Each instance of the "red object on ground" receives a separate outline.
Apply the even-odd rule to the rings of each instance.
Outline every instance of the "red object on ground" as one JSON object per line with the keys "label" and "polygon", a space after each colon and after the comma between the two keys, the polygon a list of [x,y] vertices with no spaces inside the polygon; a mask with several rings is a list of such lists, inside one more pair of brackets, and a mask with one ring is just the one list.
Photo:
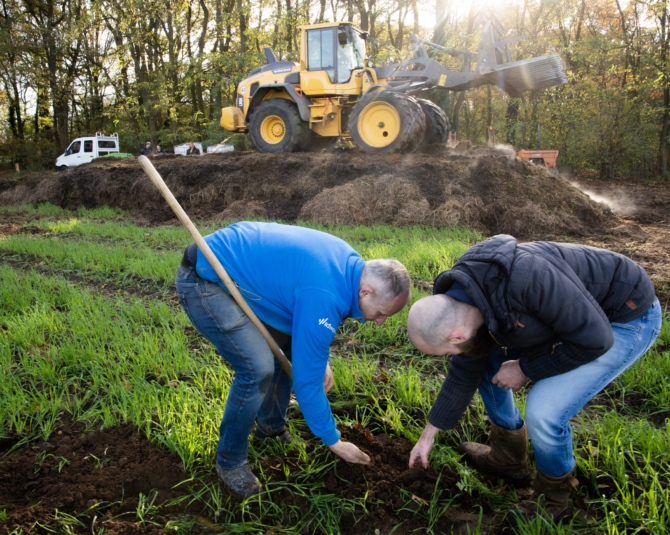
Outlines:
{"label": "red object on ground", "polygon": [[556,168],[556,163],[559,152],[558,150],[537,150],[533,151],[527,150],[521,150],[517,152],[517,157],[530,161],[531,163],[542,164],[549,168]]}

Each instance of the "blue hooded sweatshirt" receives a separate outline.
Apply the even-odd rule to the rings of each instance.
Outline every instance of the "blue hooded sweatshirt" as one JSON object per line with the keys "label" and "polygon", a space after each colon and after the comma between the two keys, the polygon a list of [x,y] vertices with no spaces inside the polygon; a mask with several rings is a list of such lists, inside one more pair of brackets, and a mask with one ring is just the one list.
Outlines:
{"label": "blue hooded sweatshirt", "polygon": [[[313,433],[329,446],[335,444],[340,438],[323,386],[323,380],[329,356],[329,349],[337,329],[346,317],[361,318],[364,314],[359,310],[358,295],[361,276],[365,262],[345,241],[326,233],[306,228],[270,223],[240,222],[218,231],[204,238],[261,321],[292,337],[293,390],[306,422]],[[202,252],[198,249],[196,271],[200,277],[225,287]]]}

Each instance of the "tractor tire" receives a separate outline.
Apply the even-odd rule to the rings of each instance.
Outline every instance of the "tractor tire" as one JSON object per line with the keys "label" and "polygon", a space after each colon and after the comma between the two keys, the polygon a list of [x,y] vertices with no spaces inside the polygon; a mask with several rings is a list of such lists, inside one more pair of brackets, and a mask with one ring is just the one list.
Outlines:
{"label": "tractor tire", "polygon": [[424,137],[421,142],[421,146],[437,143],[443,144],[447,142],[450,126],[449,120],[445,113],[441,108],[431,101],[424,99],[416,99],[423,111],[426,118],[426,125]]}
{"label": "tractor tire", "polygon": [[376,154],[411,152],[417,148],[424,135],[426,120],[420,105],[413,98],[406,95],[386,90],[370,92],[364,96],[353,106],[348,122],[351,136],[356,146],[367,153]]}
{"label": "tractor tire", "polygon": [[300,149],[309,137],[311,132],[307,123],[302,120],[296,105],[287,99],[274,98],[261,102],[252,112],[249,123],[249,138],[256,149],[262,152],[274,153],[281,152],[293,152]]}

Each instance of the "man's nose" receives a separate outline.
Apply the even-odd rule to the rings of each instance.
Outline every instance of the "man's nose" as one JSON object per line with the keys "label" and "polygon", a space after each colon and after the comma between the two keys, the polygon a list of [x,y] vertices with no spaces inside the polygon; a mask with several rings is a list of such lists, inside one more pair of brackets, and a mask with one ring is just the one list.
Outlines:
{"label": "man's nose", "polygon": [[387,318],[388,317],[379,317],[381,318],[377,318],[375,321],[378,326],[380,326],[384,323]]}

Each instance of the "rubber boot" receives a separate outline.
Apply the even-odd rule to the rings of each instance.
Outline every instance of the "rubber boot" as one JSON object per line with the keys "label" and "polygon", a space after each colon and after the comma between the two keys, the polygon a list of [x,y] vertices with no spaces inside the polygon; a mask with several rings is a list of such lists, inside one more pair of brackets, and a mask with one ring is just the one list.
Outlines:
{"label": "rubber boot", "polygon": [[238,468],[230,470],[224,469],[216,464],[216,471],[218,475],[222,480],[226,486],[236,498],[243,500],[251,496],[258,494],[263,488],[259,481],[251,471],[248,465],[246,464]]}
{"label": "rubber boot", "polygon": [[523,427],[517,430],[510,430],[500,427],[491,421],[490,446],[471,442],[462,443],[459,451],[466,455],[466,460],[479,471],[501,477],[514,486],[526,486],[529,482],[529,474],[527,454],[528,441],[525,421]]}
{"label": "rubber boot", "polygon": [[534,499],[525,501],[518,504],[518,512],[514,512],[514,516],[521,516],[530,521],[539,514],[541,514],[550,519],[555,521],[559,519],[567,512],[570,505],[569,498],[573,488],[579,484],[578,480],[573,477],[574,469],[570,472],[560,477],[555,477],[549,476],[538,470],[535,479],[533,483]]}

